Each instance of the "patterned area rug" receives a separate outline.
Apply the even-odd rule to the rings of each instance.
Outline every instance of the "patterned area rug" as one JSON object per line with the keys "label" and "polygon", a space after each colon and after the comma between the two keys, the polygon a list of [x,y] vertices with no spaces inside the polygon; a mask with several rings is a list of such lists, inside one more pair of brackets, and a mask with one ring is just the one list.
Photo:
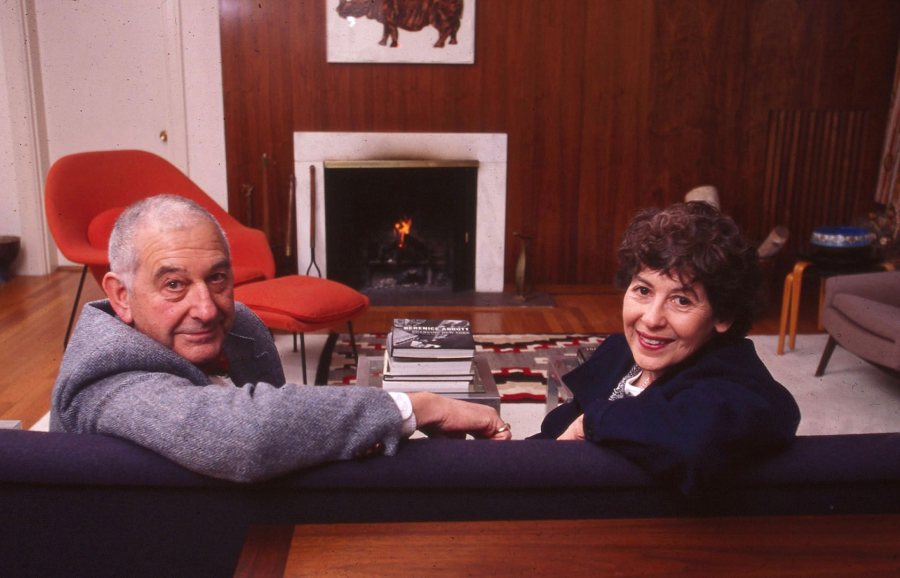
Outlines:
{"label": "patterned area rug", "polygon": [[[605,336],[597,335],[523,334],[519,335],[475,335],[476,354],[486,357],[503,402],[544,402],[546,397],[549,355],[576,356],[579,348],[595,346],[602,342]],[[356,365],[352,352],[348,334],[341,334],[332,345],[330,355],[328,344],[321,356],[317,382],[323,382],[324,361],[329,359],[327,384],[353,384],[356,380]],[[384,355],[386,334],[360,334],[355,336],[359,355],[378,357]]]}

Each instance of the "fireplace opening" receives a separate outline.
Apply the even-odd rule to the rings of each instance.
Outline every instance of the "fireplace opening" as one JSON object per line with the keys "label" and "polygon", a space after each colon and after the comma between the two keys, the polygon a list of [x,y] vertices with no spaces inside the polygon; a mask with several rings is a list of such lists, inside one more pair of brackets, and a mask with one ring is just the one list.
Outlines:
{"label": "fireplace opening", "polygon": [[475,238],[478,161],[326,161],[324,174],[325,192],[326,253],[329,277],[370,295],[403,292],[452,292],[473,290],[475,285]]}

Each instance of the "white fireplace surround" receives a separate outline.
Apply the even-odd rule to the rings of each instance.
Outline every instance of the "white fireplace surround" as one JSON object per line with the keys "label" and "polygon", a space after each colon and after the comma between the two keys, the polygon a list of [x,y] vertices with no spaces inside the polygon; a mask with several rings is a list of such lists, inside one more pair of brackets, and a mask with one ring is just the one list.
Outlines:
{"label": "white fireplace surround", "polygon": [[403,160],[477,160],[479,164],[477,179],[475,290],[479,292],[503,292],[507,164],[507,135],[492,133],[399,133],[339,132],[295,132],[294,137],[295,174],[297,179],[296,216],[298,248],[298,271],[305,273],[311,261],[310,235],[311,223],[310,219],[311,191],[310,166],[315,167],[315,261],[327,277],[326,249],[324,161]]}

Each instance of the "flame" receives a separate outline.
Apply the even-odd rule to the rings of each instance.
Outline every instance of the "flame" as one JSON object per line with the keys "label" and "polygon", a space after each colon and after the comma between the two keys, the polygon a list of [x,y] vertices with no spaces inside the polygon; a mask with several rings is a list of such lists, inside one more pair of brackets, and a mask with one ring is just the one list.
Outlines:
{"label": "flame", "polygon": [[403,248],[405,244],[405,238],[410,232],[412,224],[412,218],[404,218],[394,223],[394,230],[399,239],[398,244],[398,248]]}

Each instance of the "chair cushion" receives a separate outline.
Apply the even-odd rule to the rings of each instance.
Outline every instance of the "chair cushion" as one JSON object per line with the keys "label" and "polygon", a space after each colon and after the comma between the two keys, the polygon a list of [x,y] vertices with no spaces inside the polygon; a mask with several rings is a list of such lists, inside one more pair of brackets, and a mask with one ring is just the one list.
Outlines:
{"label": "chair cushion", "polygon": [[287,315],[303,323],[314,324],[330,323],[348,320],[369,307],[368,297],[345,285],[327,279],[298,275],[292,275],[243,285],[235,288],[235,298],[257,312],[266,311]]}
{"label": "chair cushion", "polygon": [[887,340],[896,341],[900,338],[900,326],[897,322],[900,317],[900,308],[848,293],[838,293],[834,298],[832,306],[853,322],[870,332]]}
{"label": "chair cushion", "polygon": [[260,319],[265,326],[272,332],[283,332],[295,334],[300,334],[318,331],[324,329],[331,329],[346,322],[344,320],[338,321],[331,321],[320,323],[307,323],[301,322],[291,316],[281,313],[264,310],[256,308],[252,310]]}
{"label": "chair cushion", "polygon": [[237,285],[264,280],[265,276],[263,272],[255,268],[236,265],[232,267],[234,279],[234,284]]}
{"label": "chair cushion", "polygon": [[110,236],[116,221],[121,213],[124,211],[125,207],[114,207],[97,214],[89,223],[87,233],[89,243],[93,246],[102,249],[107,249]]}

